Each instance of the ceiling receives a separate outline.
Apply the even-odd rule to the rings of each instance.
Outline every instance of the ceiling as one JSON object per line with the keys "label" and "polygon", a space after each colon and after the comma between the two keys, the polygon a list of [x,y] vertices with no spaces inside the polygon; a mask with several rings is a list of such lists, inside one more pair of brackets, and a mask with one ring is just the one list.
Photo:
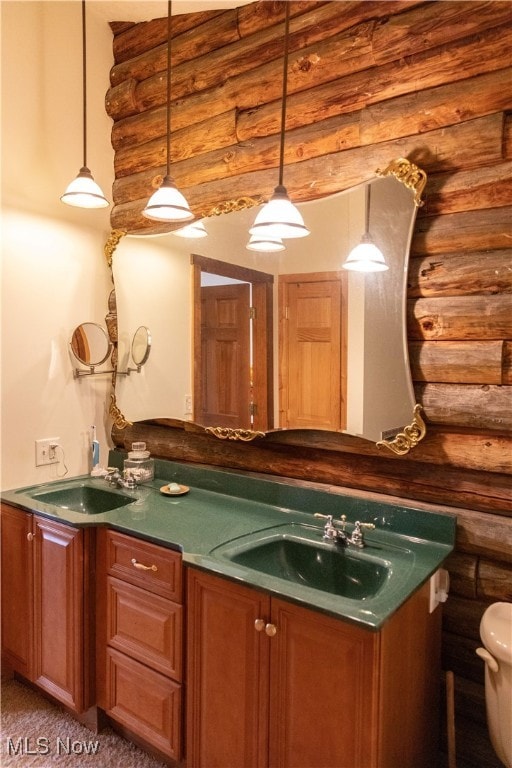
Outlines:
{"label": "ceiling", "polygon": [[[166,17],[168,4],[166,0],[89,0],[87,7],[89,12],[105,22],[116,21],[137,22],[148,21],[152,19]],[[210,10],[235,8],[247,4],[253,0],[173,0],[171,12],[175,15]]]}

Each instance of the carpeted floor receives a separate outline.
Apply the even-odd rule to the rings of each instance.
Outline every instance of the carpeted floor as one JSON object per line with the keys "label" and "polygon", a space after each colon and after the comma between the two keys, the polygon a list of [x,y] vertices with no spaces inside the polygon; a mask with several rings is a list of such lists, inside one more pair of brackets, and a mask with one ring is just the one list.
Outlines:
{"label": "carpeted floor", "polygon": [[2,683],[1,700],[1,728],[0,761],[2,768],[47,768],[55,766],[62,768],[161,768],[163,764],[116,734],[110,729],[106,729],[99,734],[95,734],[77,722],[69,715],[31,689],[14,679]]}

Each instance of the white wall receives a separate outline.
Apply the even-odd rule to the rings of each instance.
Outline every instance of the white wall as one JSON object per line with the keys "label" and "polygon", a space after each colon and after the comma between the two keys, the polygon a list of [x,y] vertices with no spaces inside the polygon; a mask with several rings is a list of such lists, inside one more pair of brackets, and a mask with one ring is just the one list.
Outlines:
{"label": "white wall", "polygon": [[[111,278],[103,256],[103,244],[109,232],[109,209],[93,211],[72,208],[61,203],[59,197],[82,165],[81,8],[80,0],[32,2],[28,0],[4,0],[1,4],[2,84],[2,271],[1,300],[2,317],[1,380],[1,488],[6,489],[53,479],[64,472],[63,464],[35,468],[35,439],[59,436],[70,477],[88,471],[89,428],[94,422],[98,429],[102,461],[106,461],[110,427],[106,411],[110,376],[74,379],[68,344],[74,327],[85,320],[104,324]],[[104,111],[104,95],[108,87],[108,74],[112,64],[112,36],[108,25],[88,14],[88,164],[107,197],[111,198],[113,154],[110,143],[111,122]]]}

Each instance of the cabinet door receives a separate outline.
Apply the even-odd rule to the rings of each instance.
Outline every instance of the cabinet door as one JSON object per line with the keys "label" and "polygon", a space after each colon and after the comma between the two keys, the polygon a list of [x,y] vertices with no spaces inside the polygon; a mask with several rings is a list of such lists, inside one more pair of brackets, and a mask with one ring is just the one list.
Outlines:
{"label": "cabinet door", "polygon": [[33,628],[32,609],[33,600],[32,591],[33,576],[32,569],[32,515],[6,505],[1,506],[1,550],[2,618],[2,670],[13,670],[26,677],[31,678],[32,656]]}
{"label": "cabinet door", "polygon": [[269,647],[271,640],[262,632],[255,631],[255,622],[259,619],[267,620],[269,613],[269,598],[260,592],[208,574],[191,569],[188,573],[188,634],[190,645],[188,654],[187,765],[191,768],[264,768],[268,763],[268,717]]}
{"label": "cabinet door", "polygon": [[83,534],[81,530],[33,515],[34,595],[34,682],[66,705],[80,712],[84,705],[83,678],[84,648],[84,569]]}
{"label": "cabinet door", "polygon": [[378,634],[365,631],[322,614],[276,599],[272,599],[272,621],[277,631],[271,642],[270,755],[270,765],[275,768],[371,768],[375,765],[377,697],[373,689],[378,660]]}

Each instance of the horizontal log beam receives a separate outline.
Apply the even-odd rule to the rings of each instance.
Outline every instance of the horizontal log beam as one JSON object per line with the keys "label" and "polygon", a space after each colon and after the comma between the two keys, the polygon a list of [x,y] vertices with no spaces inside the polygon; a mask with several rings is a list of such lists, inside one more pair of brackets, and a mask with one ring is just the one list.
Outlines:
{"label": "horizontal log beam", "polygon": [[[282,92],[282,46],[277,56],[269,59],[266,52],[263,62],[246,56],[245,41],[241,41],[240,45],[222,49],[213,56],[204,57],[200,81],[204,88],[199,89],[198,76],[191,64],[172,68],[173,122],[177,128],[193,124],[233,108],[239,110],[253,108],[264,103],[279,100]],[[328,4],[312,16],[310,12],[299,20],[304,25],[308,19],[307,29],[299,29],[290,39],[290,62],[287,78],[288,94],[373,66],[370,41],[371,24],[361,24],[357,31],[344,32],[348,24],[347,15],[335,13],[336,9],[346,4],[339,3],[336,7]],[[166,88],[160,72],[137,83],[135,98],[140,112],[166,104]],[[119,123],[129,114],[128,107],[116,94],[122,83],[108,90],[106,101],[108,114]],[[366,2],[355,15],[352,3],[352,24],[357,17],[366,18],[371,9],[390,11],[382,3]],[[398,5],[395,0],[389,5]]]}
{"label": "horizontal log beam", "polygon": [[508,161],[483,167],[461,170],[454,172],[450,170],[444,173],[429,174],[425,205],[419,210],[418,215],[422,217],[453,213],[464,211],[506,206],[512,205],[512,161]]}
{"label": "horizontal log beam", "polygon": [[477,593],[480,598],[490,601],[512,601],[512,564],[500,563],[482,557],[479,561],[477,580]]}
{"label": "horizontal log beam", "polygon": [[438,465],[448,464],[455,467],[499,473],[512,474],[512,435],[501,434],[442,427],[429,424],[426,437],[417,445],[409,457],[397,457],[389,453],[384,454],[372,442],[341,433],[311,430],[285,430],[267,434],[266,441],[270,443],[277,441],[281,446],[291,445],[370,456],[384,456],[393,461],[408,461],[411,457],[417,462]]}
{"label": "horizontal log beam", "polygon": [[419,339],[444,341],[467,340],[500,340],[512,338],[512,314],[510,310],[510,295],[505,294],[484,296],[479,295],[409,299],[408,304],[408,335],[411,340]]}
{"label": "horizontal log beam", "polygon": [[512,293],[512,271],[510,267],[512,259],[512,248],[507,249],[478,251],[467,253],[446,253],[412,258],[409,263],[408,280],[408,297],[426,297],[455,296]]}
{"label": "horizontal log beam", "polygon": [[423,255],[432,255],[440,253],[479,251],[489,249],[504,249],[510,247],[512,236],[512,206],[481,210],[471,211],[418,219],[412,244],[412,254],[416,256]]}
{"label": "horizontal log beam", "polygon": [[456,510],[457,518],[457,551],[461,553],[472,554],[505,563],[512,564],[512,527],[510,519],[496,514],[488,514],[470,509],[460,509]]}
{"label": "horizontal log beam", "polygon": [[[171,162],[178,161],[194,155],[201,155],[215,149],[227,147],[236,142],[235,127],[235,112],[225,113],[210,120],[207,127],[200,124],[173,134],[171,145]],[[158,167],[166,162],[166,142],[165,137],[151,140],[135,148],[128,146],[116,152],[114,162],[117,177],[139,172],[149,167]]]}
{"label": "horizontal log beam", "polygon": [[510,7],[469,0],[457,1],[452,0],[441,4],[431,4],[394,16],[377,27],[374,37],[373,52],[377,64],[387,61],[392,57],[399,60],[404,54],[411,55],[417,52],[442,45],[448,41],[459,40],[475,33],[480,33],[489,28],[509,25],[512,21],[512,11]]}
{"label": "horizontal log beam", "polygon": [[[429,172],[452,167],[470,167],[487,159],[491,162],[501,162],[502,148],[503,118],[501,114],[495,114],[444,129],[433,131],[423,135],[420,151],[415,136],[361,148],[336,152],[287,165],[285,169],[285,182],[289,193],[296,201],[313,199],[345,189],[373,177],[377,168],[385,167],[389,161],[405,155]],[[251,173],[245,172],[244,155],[250,156],[259,148],[254,143],[255,149],[251,147],[238,148],[232,160],[236,160],[236,176],[224,178],[234,171],[229,167],[230,154],[224,163],[227,169],[222,176],[214,181],[198,183],[200,178],[196,162],[194,166],[195,173],[185,179],[188,160],[173,164],[173,176],[179,188],[187,191],[187,199],[196,216],[226,201],[245,196],[269,198],[276,184],[276,174],[273,169],[258,170]],[[149,221],[140,215],[147,200],[132,198],[128,188],[124,186],[124,195],[128,196],[129,202],[114,205],[111,215],[111,227],[133,233],[158,233],[168,231],[166,227]],[[130,163],[140,168],[148,160],[134,157]],[[161,165],[155,169],[153,180],[164,172],[165,166]],[[207,168],[212,153],[205,153],[201,162]],[[164,162],[162,145],[160,163]],[[315,179],[315,185],[311,186],[311,179]],[[277,159],[277,142],[274,151]],[[155,154],[156,150],[153,146],[150,151]]]}
{"label": "horizontal log beam", "polygon": [[[303,85],[298,92],[291,92],[287,100],[287,126],[288,130],[335,115],[363,109],[386,100],[459,81],[511,65],[508,53],[512,37],[512,32],[500,28],[489,33],[489,40],[478,38],[466,40],[461,46],[453,44],[451,49],[440,48],[433,51],[428,50],[405,59],[401,55],[397,62],[391,55],[386,64],[346,75],[340,74],[336,80],[324,84],[313,82],[307,90],[307,82],[302,74]],[[261,106],[240,112],[237,127],[237,134],[240,141],[278,133],[280,128],[279,102],[268,98]],[[482,47],[488,50],[488,62],[482,60]],[[508,38],[508,47],[504,45],[503,34]],[[323,52],[323,46],[317,50],[320,57]],[[358,67],[359,59],[352,66]],[[501,54],[496,52],[497,45]]]}
{"label": "horizontal log beam", "polygon": [[360,142],[365,145],[413,134],[419,135],[434,129],[455,124],[512,108],[512,94],[509,85],[512,79],[512,68],[507,68],[454,83],[425,90],[417,90],[408,95],[370,105],[362,112]]}
{"label": "horizontal log beam", "polygon": [[503,433],[512,429],[512,387],[507,386],[448,384],[429,383],[425,384],[416,383],[415,390],[417,399],[422,405],[428,420],[438,425],[459,426],[474,429],[497,430]]}
{"label": "horizontal log beam", "polygon": [[[198,24],[190,27],[190,20],[184,21],[178,27],[173,17],[172,42],[172,67],[177,67],[184,62],[196,59],[200,56],[240,39],[236,22],[236,10],[232,9],[219,14],[212,14],[210,18],[205,18],[203,13],[199,13]],[[122,62],[113,66],[110,73],[110,81],[112,86],[116,86],[126,80],[133,79],[140,81],[158,73],[165,72],[167,67],[167,35],[166,29],[162,41],[134,58],[125,59],[121,53]],[[162,23],[167,27],[167,19],[159,21],[159,38],[162,37]]]}
{"label": "horizontal log beam", "polygon": [[[113,51],[115,66],[119,64],[142,55],[158,46],[167,42],[167,18],[159,18],[146,22],[138,23],[118,32],[115,32],[113,43]],[[178,37],[190,29],[194,29],[211,20],[223,12],[219,10],[215,10],[176,15],[172,18],[172,30],[173,38]]]}
{"label": "horizontal log beam", "polygon": [[[198,156],[189,158],[173,165],[174,177],[180,180],[180,187],[186,188],[238,176],[277,168],[279,160],[279,147],[275,137],[268,137],[246,145],[237,145],[226,147]],[[347,115],[318,123],[292,132],[287,137],[284,155],[286,164],[295,162],[299,159],[303,162],[327,153],[337,152],[358,143],[359,127],[359,116]],[[113,186],[113,198],[116,204],[122,204],[143,197],[151,186],[155,175],[155,168],[140,173],[118,178]],[[369,175],[368,156],[361,151],[359,172],[362,176]]]}
{"label": "horizontal log beam", "polygon": [[449,465],[463,469],[478,470],[489,472],[512,474],[512,436],[483,430],[476,431],[429,424],[426,436],[414,450],[411,456],[415,461],[436,465]]}
{"label": "horizontal log beam", "polygon": [[409,342],[409,351],[412,377],[414,381],[471,384],[502,384],[503,341],[473,341],[465,342],[433,341],[431,342]]}

